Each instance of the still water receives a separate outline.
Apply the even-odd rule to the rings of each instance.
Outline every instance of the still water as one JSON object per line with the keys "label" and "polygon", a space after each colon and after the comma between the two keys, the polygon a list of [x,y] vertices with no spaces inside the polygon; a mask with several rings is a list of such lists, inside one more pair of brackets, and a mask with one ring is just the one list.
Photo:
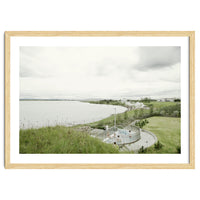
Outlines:
{"label": "still water", "polygon": [[115,113],[115,107],[116,109],[116,113],[121,113],[126,111],[126,108],[121,106],[106,105],[98,104],[93,104],[76,101],[20,101],[20,128],[23,129],[32,128],[36,128],[48,126],[62,125],[67,126],[72,126],[72,125],[88,123],[100,120],[109,116]]}

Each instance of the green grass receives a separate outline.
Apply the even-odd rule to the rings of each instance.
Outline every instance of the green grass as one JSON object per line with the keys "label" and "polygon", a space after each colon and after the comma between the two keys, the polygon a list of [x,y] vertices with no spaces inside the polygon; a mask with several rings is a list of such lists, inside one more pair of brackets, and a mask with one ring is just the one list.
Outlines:
{"label": "green grass", "polygon": [[[79,125],[69,128],[62,126],[39,128],[41,129],[36,129],[20,130],[20,153],[56,153],[54,154],[63,153],[102,153],[119,153],[119,149],[111,144],[107,144],[103,142],[96,138],[91,137],[88,133],[83,132],[79,132],[72,129],[77,127],[86,126],[84,125]],[[157,117],[148,117],[149,124],[146,125],[142,128],[154,132],[158,139],[163,145],[162,149],[156,150],[153,146],[148,149],[147,153],[177,153],[177,148],[180,147],[180,118],[170,117]],[[130,110],[125,113],[117,114],[117,124],[120,125],[125,126],[129,124],[135,120],[144,118],[149,115],[150,110],[137,109],[139,110]],[[93,123],[87,124],[93,128],[104,128],[105,125],[114,126],[114,115],[107,118]],[[153,105],[154,109],[164,108],[168,106],[172,106],[178,104],[175,102],[156,102],[154,101],[149,103]]]}
{"label": "green grass", "polygon": [[[125,113],[123,113],[117,114],[117,124],[120,125],[126,125],[137,119],[141,119],[145,118],[150,114],[150,110],[146,109],[139,109],[135,110],[130,110],[126,112],[127,114],[126,120],[125,117]],[[145,103],[145,105],[149,106],[153,105],[154,111],[154,112],[160,110],[162,108],[168,107],[169,106],[173,106],[177,105],[177,102],[161,102],[153,101],[149,103]],[[113,115],[109,117],[99,121],[92,123],[88,124],[95,128],[100,128],[106,125],[113,126],[114,124],[114,115]],[[156,113],[152,114],[154,115]]]}
{"label": "green grass", "polygon": [[177,102],[161,102],[153,101],[149,103],[145,103],[145,105],[150,106],[148,105],[153,105],[155,109],[156,108],[157,109],[162,108],[168,106],[172,106],[177,104]]}
{"label": "green grass", "polygon": [[74,129],[61,126],[57,126],[55,127],[49,127],[37,129],[20,130],[20,153],[25,154],[39,154],[37,153],[46,154],[60,154],[75,153],[79,154],[98,153],[104,154],[105,153],[119,153],[118,147],[111,144],[107,144],[103,142],[96,138],[91,137],[87,133],[74,131]]}
{"label": "green grass", "polygon": [[147,151],[147,153],[178,153],[177,150],[177,148],[181,146],[181,134],[180,125],[181,121],[180,118],[164,117],[150,117],[152,118],[148,118],[149,124],[145,125],[143,128],[143,129],[148,130],[154,133],[163,146],[160,150],[155,150],[154,146],[149,147]]}

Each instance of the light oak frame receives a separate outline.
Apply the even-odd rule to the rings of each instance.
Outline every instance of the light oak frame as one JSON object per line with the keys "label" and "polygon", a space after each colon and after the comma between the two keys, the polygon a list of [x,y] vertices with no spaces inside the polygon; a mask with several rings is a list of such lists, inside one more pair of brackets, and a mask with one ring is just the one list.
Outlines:
{"label": "light oak frame", "polygon": [[[193,31],[6,31],[5,34],[5,168],[8,169],[194,169],[195,167],[195,32]],[[34,164],[29,164],[25,163],[21,164],[15,164],[10,162],[10,38],[14,36],[15,37],[67,37],[67,36],[74,37],[120,37],[124,36],[129,37],[188,37],[189,39],[189,104],[189,164],[161,164],[157,163],[153,164],[132,164],[128,163],[124,164],[120,163],[116,164],[111,164],[107,163],[101,164],[94,163],[84,164],[73,164],[75,163],[66,164],[62,163],[58,164],[51,163],[45,164],[40,163]]]}

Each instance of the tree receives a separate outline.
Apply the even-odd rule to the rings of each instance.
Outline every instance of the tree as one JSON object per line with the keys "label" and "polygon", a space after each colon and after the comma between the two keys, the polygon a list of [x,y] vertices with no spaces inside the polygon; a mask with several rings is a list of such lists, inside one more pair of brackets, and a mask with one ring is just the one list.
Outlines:
{"label": "tree", "polygon": [[136,109],[134,111],[136,119],[138,116],[138,110]]}
{"label": "tree", "polygon": [[139,116],[142,117],[143,117],[144,113],[144,109],[142,109],[144,108],[140,109]]}
{"label": "tree", "polygon": [[152,103],[150,106],[150,116],[154,115],[153,114],[154,107]]}
{"label": "tree", "polygon": [[128,114],[127,110],[124,114],[124,119],[127,120],[128,118]]}
{"label": "tree", "polygon": [[117,124],[121,123],[122,119],[121,115],[117,115]]}
{"label": "tree", "polygon": [[145,120],[141,120],[135,123],[135,125],[141,128],[142,128],[148,123],[150,122],[146,119]]}

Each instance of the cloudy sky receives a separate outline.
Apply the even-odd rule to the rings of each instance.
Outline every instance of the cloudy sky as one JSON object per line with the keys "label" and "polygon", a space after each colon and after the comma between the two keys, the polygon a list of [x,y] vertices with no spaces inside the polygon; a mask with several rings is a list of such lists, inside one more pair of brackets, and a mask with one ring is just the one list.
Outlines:
{"label": "cloudy sky", "polygon": [[180,47],[158,47],[153,47],[20,47],[20,98],[65,98],[69,99],[106,98],[129,98],[150,97],[154,98],[171,97],[180,97]]}

